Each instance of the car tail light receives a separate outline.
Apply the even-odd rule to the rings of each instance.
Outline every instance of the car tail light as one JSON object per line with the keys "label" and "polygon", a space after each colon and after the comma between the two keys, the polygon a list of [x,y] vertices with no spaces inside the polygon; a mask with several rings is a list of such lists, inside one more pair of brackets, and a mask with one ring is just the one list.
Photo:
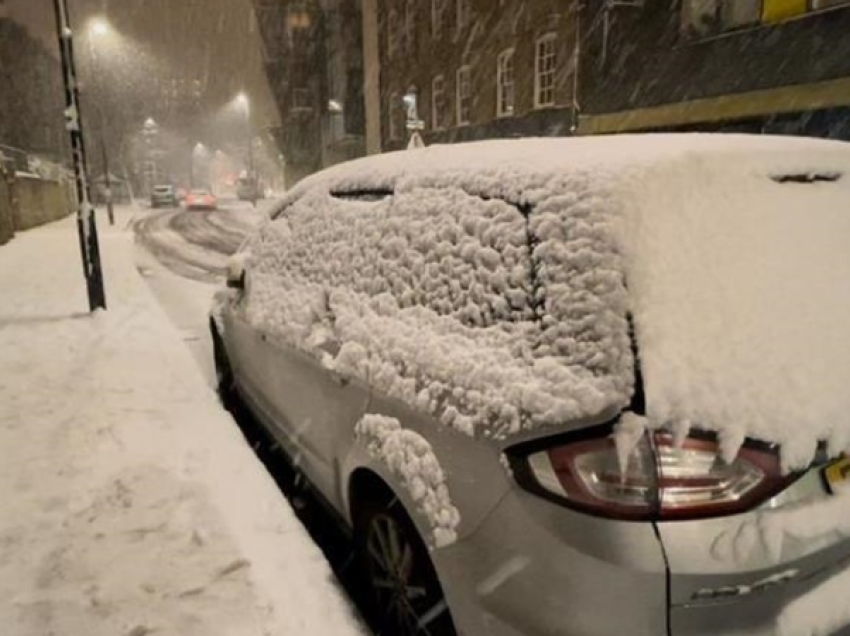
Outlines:
{"label": "car tail light", "polygon": [[622,462],[614,439],[611,435],[564,444],[528,455],[528,466],[536,486],[573,507],[604,516],[633,520],[702,518],[740,513],[758,505],[786,488],[798,475],[784,475],[776,449],[756,443],[746,444],[731,463],[724,461],[717,441],[709,437],[688,437],[677,446],[671,433],[664,431],[646,432],[626,460]]}

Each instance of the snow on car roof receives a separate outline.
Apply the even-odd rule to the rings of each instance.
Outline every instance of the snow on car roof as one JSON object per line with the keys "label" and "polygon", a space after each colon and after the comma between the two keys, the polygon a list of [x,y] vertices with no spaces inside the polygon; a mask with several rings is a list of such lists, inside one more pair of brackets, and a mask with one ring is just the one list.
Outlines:
{"label": "snow on car roof", "polygon": [[534,200],[536,195],[544,195],[550,179],[561,177],[568,171],[591,171],[610,180],[613,174],[641,173],[654,167],[689,158],[699,157],[721,161],[724,157],[749,155],[769,158],[777,173],[795,174],[817,168],[829,166],[832,158],[846,157],[847,150],[844,143],[817,139],[734,134],[671,133],[667,134],[634,134],[611,136],[560,138],[527,138],[511,140],[493,140],[447,145],[437,145],[411,150],[384,153],[340,164],[308,177],[291,190],[284,202],[295,199],[308,189],[319,187],[337,191],[385,190],[406,189],[431,183],[443,185],[454,184],[469,191],[512,199]]}
{"label": "snow on car roof", "polygon": [[[846,316],[850,315],[850,249],[850,146],[839,142],[763,136],[682,134],[480,142],[391,153],[343,164],[307,179],[288,196],[285,206],[309,191],[353,192],[382,190],[399,193],[434,185],[526,205],[539,243],[534,252],[545,266],[552,345],[569,352],[568,359],[593,361],[609,353],[604,348],[622,349],[624,322],[612,319],[612,309],[630,312],[634,323],[651,424],[683,431],[693,427],[717,431],[728,457],[734,455],[747,436],[780,444],[786,469],[802,467],[810,462],[819,441],[827,441],[834,454],[850,447],[850,329]],[[561,398],[571,407],[559,410],[568,417],[592,416],[600,401],[573,399],[589,389],[586,376],[573,390],[561,383],[557,393],[546,392],[553,414]],[[610,376],[630,374],[626,351],[614,351],[612,364],[602,365]],[[626,407],[621,390],[603,389],[612,405]],[[586,276],[602,263],[611,276]],[[629,287],[625,308],[614,287]],[[612,386],[630,387],[633,379],[624,376]],[[540,418],[538,426],[552,426],[551,418]]]}

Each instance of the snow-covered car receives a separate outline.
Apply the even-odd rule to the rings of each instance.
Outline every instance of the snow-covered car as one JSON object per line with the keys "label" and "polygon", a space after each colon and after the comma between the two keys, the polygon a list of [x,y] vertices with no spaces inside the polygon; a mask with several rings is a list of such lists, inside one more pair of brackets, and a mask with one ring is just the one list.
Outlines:
{"label": "snow-covered car", "polygon": [[206,190],[198,189],[192,189],[186,196],[184,203],[187,210],[213,210],[217,209],[217,199],[213,194]]}
{"label": "snow-covered car", "polygon": [[850,471],[842,453],[850,447],[850,145],[838,142],[727,135],[638,136],[482,142],[386,154],[337,166],[301,182],[234,258],[210,319],[221,394],[226,401],[238,394],[292,456],[317,490],[352,528],[360,566],[374,595],[380,633],[493,635],[558,634],[653,636],[835,634],[850,621]]}

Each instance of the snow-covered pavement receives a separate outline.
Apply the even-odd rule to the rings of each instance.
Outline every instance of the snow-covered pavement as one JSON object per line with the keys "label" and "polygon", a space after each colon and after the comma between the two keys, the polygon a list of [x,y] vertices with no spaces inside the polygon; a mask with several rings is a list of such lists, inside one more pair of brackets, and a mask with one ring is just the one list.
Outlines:
{"label": "snow-covered pavement", "polygon": [[[363,633],[327,564],[202,377],[185,344],[138,273],[130,231],[100,227],[109,312],[88,315],[74,223],[69,220],[21,234],[0,250],[0,513],[0,624],[4,636],[142,636],[146,634],[215,635],[346,635]],[[126,216],[115,228],[127,227]]]}

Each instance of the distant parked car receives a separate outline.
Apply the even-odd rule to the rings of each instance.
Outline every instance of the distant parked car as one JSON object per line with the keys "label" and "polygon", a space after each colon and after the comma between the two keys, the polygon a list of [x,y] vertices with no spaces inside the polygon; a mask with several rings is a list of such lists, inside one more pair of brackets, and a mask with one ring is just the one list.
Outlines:
{"label": "distant parked car", "polygon": [[618,137],[480,142],[389,153],[337,166],[301,181],[233,258],[210,322],[221,397],[241,397],[353,532],[362,585],[373,597],[377,634],[712,636],[797,634],[848,635],[850,586],[850,460],[838,458],[850,439],[848,283],[850,279],[850,143],[731,135],[631,135]]}
{"label": "distant parked car", "polygon": [[212,210],[217,209],[217,199],[213,194],[206,190],[198,189],[190,191],[186,197],[185,201],[185,205],[188,210]]}
{"label": "distant parked car", "polygon": [[177,207],[179,204],[176,191],[173,185],[162,184],[154,186],[151,196],[151,208],[168,207]]}

